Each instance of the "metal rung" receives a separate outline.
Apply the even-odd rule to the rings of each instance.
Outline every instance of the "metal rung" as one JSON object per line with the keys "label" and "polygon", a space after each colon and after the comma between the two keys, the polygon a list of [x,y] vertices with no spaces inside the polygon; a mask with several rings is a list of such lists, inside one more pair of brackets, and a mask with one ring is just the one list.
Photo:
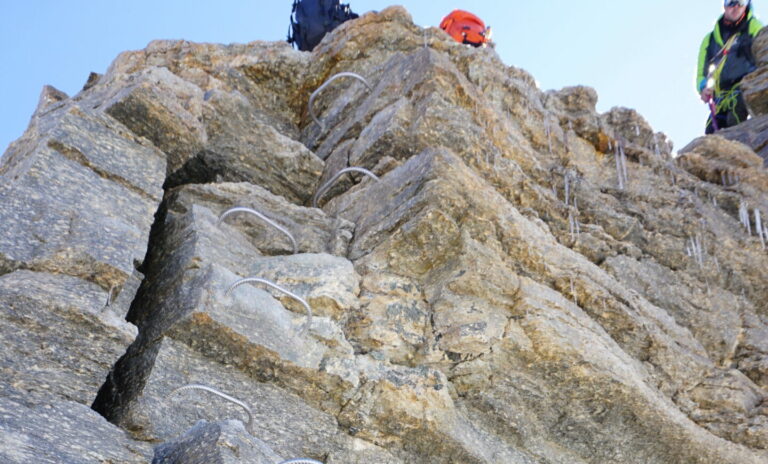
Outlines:
{"label": "metal rung", "polygon": [[304,306],[307,312],[307,320],[298,334],[302,335],[311,324],[312,320],[312,311],[310,306],[304,299],[293,293],[281,287],[274,283],[264,279],[253,277],[241,279],[231,285],[225,292],[225,296],[227,296],[236,288],[247,283],[261,283],[273,289],[277,290],[298,301]]}
{"label": "metal rung", "polygon": [[331,77],[316,90],[311,94],[308,106],[310,115],[314,121],[320,127],[321,131],[325,131],[325,127],[319,119],[315,115],[313,107],[313,103],[318,94],[332,82],[337,79],[343,77],[351,77],[359,80],[364,83],[368,90],[368,91],[374,91],[365,78],[364,78],[358,74],[351,72],[341,72]]}
{"label": "metal rung", "polygon": [[366,175],[378,181],[380,180],[375,174],[368,170],[363,168],[355,167],[348,167],[337,172],[332,179],[325,184],[319,188],[313,197],[312,202],[313,207],[318,208],[317,203],[321,196],[344,174],[350,172],[358,172]]}
{"label": "metal rung", "polygon": [[193,389],[206,391],[214,394],[224,399],[241,407],[246,412],[248,419],[246,426],[246,430],[253,436],[253,418],[251,408],[245,403],[235,398],[208,386],[194,384],[190,384],[173,390],[168,396],[169,397],[180,392]]}
{"label": "metal rung", "polygon": [[222,214],[218,219],[216,225],[219,226],[227,216],[239,212],[245,212],[254,215],[284,234],[290,239],[293,249],[293,254],[297,254],[298,248],[297,243],[292,234],[286,229],[276,223],[261,213],[253,209],[245,207],[233,207]]}

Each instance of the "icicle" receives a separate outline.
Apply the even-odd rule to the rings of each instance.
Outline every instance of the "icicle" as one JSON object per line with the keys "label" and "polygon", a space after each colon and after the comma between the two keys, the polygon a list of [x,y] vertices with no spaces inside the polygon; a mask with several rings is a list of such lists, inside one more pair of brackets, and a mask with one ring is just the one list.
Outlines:
{"label": "icicle", "polygon": [[746,203],[743,200],[740,205],[739,214],[741,223],[747,230],[748,235],[751,236],[752,232],[748,208]]}
{"label": "icicle", "polygon": [[615,149],[615,157],[616,167],[618,182],[618,187],[620,190],[624,190],[624,184],[623,173],[621,163],[619,147],[618,142]]}
{"label": "icicle", "polygon": [[548,116],[545,120],[545,130],[547,139],[549,154],[552,155],[552,150],[551,135],[551,131],[550,124]]}
{"label": "icicle", "polygon": [[640,135],[640,130],[639,125],[635,124],[635,132],[637,137],[641,136]]}
{"label": "icicle", "polygon": [[658,143],[657,136],[654,132],[653,136],[654,150],[655,155],[658,157],[662,156],[661,155],[660,149]]}
{"label": "icicle", "polygon": [[724,171],[721,172],[722,184],[723,186],[727,186],[727,183],[725,173]]}
{"label": "icicle", "polygon": [[569,206],[570,200],[570,196],[571,178],[570,171],[567,171],[564,177],[565,191],[565,203],[566,207]]}
{"label": "icicle", "polygon": [[109,290],[108,293],[105,305],[105,308],[110,306],[113,302],[113,295],[116,288],[116,286],[112,285]]}
{"label": "icicle", "polygon": [[754,211],[755,225],[756,231],[760,239],[763,249],[767,248],[766,247],[766,238],[762,223],[760,210],[756,209]]}
{"label": "icicle", "polygon": [[578,219],[573,215],[573,212],[569,211],[569,224],[572,241],[576,242],[580,235],[580,227]]}
{"label": "icicle", "polygon": [[622,143],[617,142],[615,153],[617,174],[618,177],[619,189],[623,191],[628,181],[626,162],[626,157]]}
{"label": "icicle", "polygon": [[701,236],[698,234],[694,237],[689,237],[689,240],[686,246],[686,255],[694,259],[699,267],[703,267],[704,263],[704,257],[703,248],[701,240]]}
{"label": "icicle", "polygon": [[576,298],[574,282],[572,276],[570,279],[571,295],[574,303],[577,303],[577,298]]}
{"label": "icicle", "polygon": [[623,143],[620,147],[621,160],[623,175],[625,183],[625,184],[628,183],[628,179],[626,163],[626,157],[623,145]]}
{"label": "icicle", "polygon": [[667,162],[667,168],[670,174],[671,179],[674,186],[678,185],[677,184],[677,181],[675,171],[676,173],[676,167],[672,161]]}
{"label": "icicle", "polygon": [[698,265],[698,252],[695,241],[692,236],[690,239],[690,245],[692,256],[697,263]]}
{"label": "icicle", "polygon": [[570,121],[569,119],[568,124],[569,131],[573,131],[573,127],[571,119]]}
{"label": "icicle", "polygon": [[704,267],[704,255],[702,243],[701,236],[702,235],[698,234],[696,236],[696,241],[697,259],[700,267]]}

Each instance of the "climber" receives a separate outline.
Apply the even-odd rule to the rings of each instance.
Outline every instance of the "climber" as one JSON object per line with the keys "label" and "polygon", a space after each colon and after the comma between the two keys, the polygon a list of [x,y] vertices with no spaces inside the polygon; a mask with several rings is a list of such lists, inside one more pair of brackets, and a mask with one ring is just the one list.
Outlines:
{"label": "climber", "polygon": [[484,22],[474,14],[458,9],[453,11],[441,21],[440,27],[458,42],[471,45],[475,47],[485,46],[490,43],[491,37],[491,28],[485,26]]}
{"label": "climber", "polygon": [[287,42],[295,45],[300,51],[311,51],[322,40],[325,35],[347,20],[359,18],[359,16],[350,10],[349,4],[340,4],[340,0],[294,0],[290,19],[291,23]]}
{"label": "climber", "polygon": [[740,86],[742,78],[757,68],[751,48],[753,39],[763,26],[753,14],[751,0],[724,0],[724,13],[715,24],[714,30],[705,36],[701,45],[698,62],[697,79],[697,89],[702,100],[710,106],[710,116],[707,121],[705,133],[709,134],[721,129],[735,125],[746,120],[748,113]]}

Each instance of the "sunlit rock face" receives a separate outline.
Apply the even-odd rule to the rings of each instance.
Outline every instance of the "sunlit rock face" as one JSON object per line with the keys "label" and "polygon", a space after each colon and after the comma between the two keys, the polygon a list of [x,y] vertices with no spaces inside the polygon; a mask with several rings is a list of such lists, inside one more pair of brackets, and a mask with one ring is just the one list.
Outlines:
{"label": "sunlit rock face", "polygon": [[[50,449],[72,462],[275,462],[302,457],[330,463],[648,463],[755,464],[768,462],[768,182],[760,153],[768,134],[759,117],[715,136],[695,140],[673,159],[671,143],[631,108],[596,112],[597,92],[581,86],[542,92],[526,71],[503,64],[493,50],[459,45],[438,29],[417,28],[404,8],[394,7],[342,24],[311,53],[294,51],[284,43],[221,45],[162,40],[119,56],[103,76],[92,75],[83,91],[72,97],[47,87],[27,132],[8,149],[0,166],[0,319],[0,406],[10,411],[0,422],[0,462],[29,462],[29,449]],[[68,424],[36,435],[45,417]],[[324,82],[343,71],[365,79],[341,77],[308,100]],[[187,384],[204,385],[234,399],[198,389],[173,391]],[[337,177],[348,166],[360,170]]]}

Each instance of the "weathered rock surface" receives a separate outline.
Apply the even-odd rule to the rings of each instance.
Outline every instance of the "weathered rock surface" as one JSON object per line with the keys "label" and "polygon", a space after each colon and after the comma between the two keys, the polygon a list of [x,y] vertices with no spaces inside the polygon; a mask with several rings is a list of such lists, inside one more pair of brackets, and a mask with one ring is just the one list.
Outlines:
{"label": "weathered rock surface", "polygon": [[[376,190],[340,198],[332,203],[338,213],[359,224],[351,255],[365,255],[357,264],[361,269],[375,269],[414,279],[414,286],[428,286],[424,296],[431,308],[432,338],[423,356],[433,363],[444,363],[444,369],[461,396],[474,397],[479,386],[486,387],[483,395],[492,395],[494,380],[500,371],[511,373],[507,363],[511,353],[504,357],[505,369],[491,361],[500,353],[511,324],[534,324],[540,337],[555,328],[537,321],[526,301],[535,296],[535,301],[541,298],[538,284],[523,283],[514,271],[539,279],[548,275],[567,297],[572,299],[601,322],[602,328],[564,322],[574,337],[597,341],[604,333],[610,343],[618,343],[627,352],[650,363],[646,368],[626,359],[626,372],[633,372],[632,377],[659,384],[662,391],[676,392],[698,377],[703,381],[710,376],[731,375],[724,371],[718,374],[698,341],[661,310],[620,287],[618,283],[596,268],[579,261],[579,257],[555,242],[512,208],[502,210],[504,201],[451,154],[425,152],[384,177],[381,183],[368,188]],[[548,343],[568,357],[567,365],[584,364],[583,355],[598,355],[602,350],[595,346],[585,349],[577,341],[571,346],[560,335],[553,339],[545,337],[532,344],[531,349],[546,350]],[[665,406],[661,396],[654,399],[646,397],[646,401],[622,403],[632,412],[621,413],[643,418],[642,428],[654,423],[645,404],[658,404],[660,417],[675,417],[677,408]],[[706,441],[695,427],[683,421],[666,432],[667,423],[662,421],[651,427],[670,437],[684,435],[696,443]],[[643,382],[616,379],[612,381],[626,386],[628,396],[641,397],[647,394]],[[759,388],[747,382],[741,392],[752,399]],[[500,404],[517,403],[508,391],[496,399]],[[607,366],[584,374],[596,383]],[[553,303],[541,303],[538,311],[559,313]],[[653,338],[652,349],[644,348],[637,342]],[[626,331],[629,326],[642,333],[640,340]],[[675,333],[675,344],[669,345],[665,333]],[[748,402],[749,417],[759,404]],[[390,328],[397,335],[397,320],[391,320]],[[514,244],[525,242],[526,249],[516,249]],[[504,263],[511,256],[515,257],[515,265]],[[366,246],[361,252],[354,248],[358,243]],[[521,335],[529,339],[533,336],[523,329]],[[430,290],[429,282],[442,282]],[[605,348],[605,356],[617,349]],[[525,369],[525,376],[538,375]],[[365,202],[364,198],[375,198],[376,202]],[[572,397],[569,402],[575,404],[580,400]],[[624,302],[613,308],[616,300]]]}
{"label": "weathered rock surface", "polygon": [[754,116],[761,116],[768,113],[768,106],[765,102],[768,97],[768,68],[764,67],[752,73],[751,73],[744,78],[741,85],[746,103],[750,112]]}
{"label": "weathered rock surface", "polygon": [[768,171],[761,169],[764,161],[753,151],[748,146],[736,141],[731,141],[718,135],[708,137],[700,137],[681,150],[681,156],[677,159],[677,164],[703,181],[745,191],[750,191],[751,195],[765,207],[768,207],[766,203],[761,201],[761,192],[768,190]]}
{"label": "weathered rock surface", "polygon": [[32,462],[44,464],[79,463],[87,463],[100,464],[109,462],[131,464],[142,464],[151,460],[152,452],[150,444],[131,440],[126,433],[108,422],[87,406],[75,402],[55,401],[43,406],[28,407],[7,398],[0,397],[0,461],[9,464],[20,464]]}
{"label": "weathered rock surface", "polygon": [[0,277],[0,335],[0,370],[3,380],[0,389],[2,396],[24,404],[45,404],[50,401],[73,401],[89,406],[95,397],[94,390],[100,386],[114,361],[120,357],[136,336],[136,328],[107,306],[108,293],[96,285],[73,277],[24,271],[17,271]]}
{"label": "weathered rock surface", "polygon": [[[211,45],[194,46],[185,42],[156,41],[143,51],[123,54],[112,65],[97,87],[105,87],[123,82],[123,88],[106,102],[107,112],[139,135],[148,139],[168,155],[168,186],[174,186],[190,182],[247,181],[258,184],[293,201],[306,201],[313,192],[322,168],[321,160],[291,136],[298,131],[292,118],[286,114],[286,107],[295,106],[296,84],[289,91],[284,89],[289,83],[298,84],[306,73],[303,55],[292,53],[288,46],[262,43],[224,47]],[[261,57],[271,56],[276,60],[266,76]],[[276,62],[282,62],[285,68],[279,70]]]}
{"label": "weathered rock surface", "polygon": [[[762,464],[768,460],[768,262],[764,230],[768,184],[760,153],[768,149],[768,129],[761,117],[690,144],[675,161],[669,141],[631,108],[596,113],[597,92],[583,86],[542,93],[526,71],[504,65],[493,50],[461,46],[436,29],[418,29],[404,9],[395,7],[342,24],[311,53],[294,52],[284,44],[217,45],[158,40],[142,51],[125,53],[74,98],[46,88],[30,129],[3,159],[0,175],[11,180],[3,215],[36,230],[0,239],[0,301],[8,305],[0,369],[14,380],[0,384],[0,397],[34,407],[94,399],[93,408],[133,437],[115,442],[130,455],[134,440],[155,445],[155,462],[271,462],[303,456],[329,463],[638,463]],[[136,195],[107,209],[125,225],[118,235],[81,225],[80,233],[61,234],[61,211],[93,220],[122,190]],[[37,177],[53,178],[45,163],[59,163],[98,187],[92,197],[61,181],[41,195]],[[380,177],[343,176],[319,201],[322,209],[306,207],[319,187],[348,165],[372,170]],[[338,80],[318,95],[313,108],[323,126],[314,123],[306,106],[310,93],[333,75],[344,70],[362,74],[372,90],[353,79]],[[170,392],[189,383],[208,385],[251,405],[252,425],[241,408],[199,391]],[[270,280],[308,301],[313,318],[296,299],[256,282],[227,290],[244,276]],[[252,208],[287,230],[297,243],[253,214],[236,213],[217,225],[220,214],[235,206]],[[69,202],[45,216],[33,200],[64,195]],[[42,382],[22,361],[23,355],[49,370],[55,383]],[[38,328],[52,322],[66,327],[71,337]],[[93,344],[94,357],[75,358]],[[97,446],[88,438],[78,438],[86,449]],[[122,162],[110,146],[130,154]],[[32,352],[36,343],[56,349]],[[15,441],[0,452],[17,453]]]}
{"label": "weathered rock surface", "polygon": [[271,383],[257,382],[234,366],[213,361],[182,343],[166,337],[162,343],[154,368],[140,399],[128,418],[130,432],[135,436],[147,440],[171,441],[176,437],[181,436],[199,420],[214,422],[229,418],[247,422],[247,417],[241,408],[205,392],[195,391],[183,392],[170,396],[171,391],[188,384],[201,382],[245,402],[251,407],[253,436],[267,443],[273,451],[287,458],[303,456],[338,463],[363,463],[367,462],[398,463],[402,462],[382,449],[362,440],[351,437],[340,428],[335,416],[311,406],[299,396]]}
{"label": "weathered rock surface", "polygon": [[67,274],[96,282],[104,288],[121,287],[144,257],[153,216],[161,198],[165,161],[160,151],[140,143],[116,122],[101,114],[89,114],[76,104],[62,103],[63,107],[49,109],[48,113],[36,117],[28,133],[10,146],[0,171],[3,181],[0,190],[0,214],[5,225],[0,236],[0,268],[5,272],[20,269]]}
{"label": "weathered rock surface", "polygon": [[768,135],[766,135],[766,129],[768,129],[768,116],[764,115],[751,118],[742,124],[718,131],[718,135],[727,139],[740,142],[752,148],[754,152],[763,158],[764,162],[764,167],[768,167]]}
{"label": "weathered rock surface", "polygon": [[768,32],[761,30],[758,34],[753,41],[753,45],[752,50],[757,62],[758,66],[760,66],[768,64]]}

